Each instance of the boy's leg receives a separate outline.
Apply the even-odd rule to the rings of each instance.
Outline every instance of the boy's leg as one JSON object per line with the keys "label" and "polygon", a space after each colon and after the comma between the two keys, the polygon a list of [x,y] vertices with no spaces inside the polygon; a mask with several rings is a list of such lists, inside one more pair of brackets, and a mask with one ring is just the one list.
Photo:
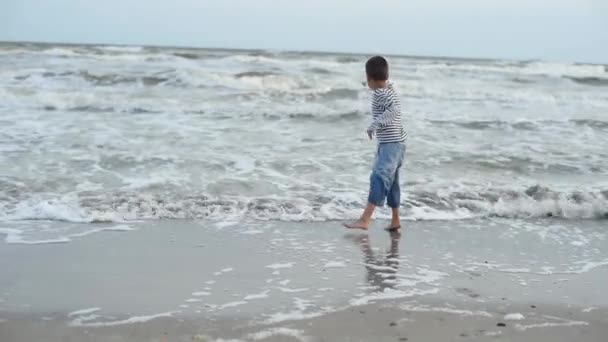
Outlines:
{"label": "boy's leg", "polygon": [[382,206],[390,190],[393,183],[393,178],[398,168],[402,161],[400,154],[400,147],[396,144],[387,144],[379,146],[377,155],[370,179],[370,189],[368,199],[368,203],[360,219],[351,224],[345,224],[346,228],[368,229],[373,214],[377,206]]}
{"label": "boy's leg", "polygon": [[401,193],[399,176],[399,172],[405,157],[405,153],[406,147],[404,144],[400,146],[402,149],[399,153],[400,158],[391,187],[387,196],[387,205],[391,208],[392,212],[392,216],[391,223],[387,230],[392,231],[397,230],[401,228],[400,214],[399,210],[401,201]]}
{"label": "boy's leg", "polygon": [[387,203],[390,208],[392,212],[392,216],[391,223],[387,230],[397,230],[401,228],[400,215],[399,211],[400,203],[400,197],[401,191],[399,181],[399,169],[397,169],[393,182],[387,197]]}

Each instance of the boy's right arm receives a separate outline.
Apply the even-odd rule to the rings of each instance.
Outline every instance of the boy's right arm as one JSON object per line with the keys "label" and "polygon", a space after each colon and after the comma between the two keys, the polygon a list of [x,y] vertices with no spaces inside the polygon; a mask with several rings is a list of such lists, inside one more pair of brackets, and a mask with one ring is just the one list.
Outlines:
{"label": "boy's right arm", "polygon": [[368,127],[368,132],[370,131],[374,132],[378,129],[388,126],[393,123],[398,114],[393,105],[393,98],[389,95],[383,94],[381,98],[376,101],[378,106],[383,105],[385,110],[381,115],[373,119],[372,124]]}

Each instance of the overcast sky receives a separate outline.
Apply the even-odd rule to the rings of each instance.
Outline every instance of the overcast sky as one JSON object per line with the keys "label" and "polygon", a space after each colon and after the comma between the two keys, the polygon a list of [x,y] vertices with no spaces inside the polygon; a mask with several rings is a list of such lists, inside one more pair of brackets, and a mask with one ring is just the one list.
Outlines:
{"label": "overcast sky", "polygon": [[135,44],[292,50],[309,50],[443,56],[483,57],[608,63],[608,0],[214,0],[0,0],[0,40],[119,44]]}

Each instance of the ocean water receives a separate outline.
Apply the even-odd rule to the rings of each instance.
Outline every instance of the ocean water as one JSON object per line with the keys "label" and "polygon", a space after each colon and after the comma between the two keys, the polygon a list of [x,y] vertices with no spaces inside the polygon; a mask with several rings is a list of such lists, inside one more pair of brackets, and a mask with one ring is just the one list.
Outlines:
{"label": "ocean water", "polygon": [[[0,220],[6,227],[33,220],[79,222],[122,222],[168,219],[307,221],[343,220],[357,217],[364,204],[375,146],[364,134],[368,121],[368,91],[363,85],[365,56],[263,51],[243,51],[134,47],[4,44],[0,46]],[[390,57],[391,77],[401,95],[409,135],[406,166],[402,177],[404,189],[403,217],[412,220],[449,220],[494,217],[510,219],[546,217],[571,220],[608,219],[608,66],[530,61],[470,60],[440,58]],[[5,228],[6,235],[16,231]]]}

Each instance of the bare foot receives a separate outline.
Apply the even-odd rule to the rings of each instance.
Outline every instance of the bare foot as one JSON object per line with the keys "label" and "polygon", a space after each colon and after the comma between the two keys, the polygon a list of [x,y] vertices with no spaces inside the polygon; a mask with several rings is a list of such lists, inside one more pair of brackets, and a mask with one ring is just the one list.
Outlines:
{"label": "bare foot", "polygon": [[346,223],[343,225],[347,228],[351,229],[355,229],[368,230],[369,226],[370,223],[366,221],[360,219],[353,223]]}

